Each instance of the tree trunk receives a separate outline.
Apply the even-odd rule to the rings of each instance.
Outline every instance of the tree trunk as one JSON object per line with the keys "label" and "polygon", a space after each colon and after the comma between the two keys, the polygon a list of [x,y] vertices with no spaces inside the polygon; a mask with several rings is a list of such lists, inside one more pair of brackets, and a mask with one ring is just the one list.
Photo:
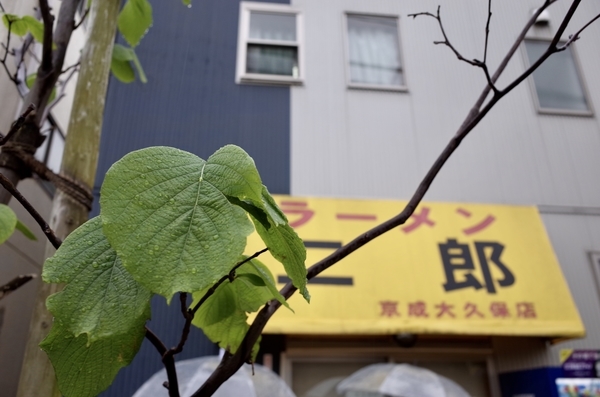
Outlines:
{"label": "tree trunk", "polygon": [[[88,27],[88,38],[82,53],[81,65],[65,145],[61,169],[62,173],[89,187],[93,186],[96,172],[103,114],[118,12],[120,4],[120,0],[93,0]],[[52,321],[52,316],[45,308],[46,298],[60,288],[55,285],[42,283],[39,290],[30,327],[29,336],[20,379],[18,397],[41,397],[60,396],[57,387],[54,372],[46,355],[38,346],[41,341],[47,334]],[[55,231],[58,237],[62,239],[88,219],[87,208],[58,189],[53,202],[50,225]],[[46,253],[49,257],[54,250],[49,243]]]}

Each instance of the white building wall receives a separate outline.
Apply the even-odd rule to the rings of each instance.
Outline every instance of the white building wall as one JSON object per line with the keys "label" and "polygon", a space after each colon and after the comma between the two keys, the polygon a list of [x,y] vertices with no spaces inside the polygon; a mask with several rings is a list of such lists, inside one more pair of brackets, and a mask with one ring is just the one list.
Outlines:
{"label": "white building wall", "polygon": [[[406,14],[424,11],[434,12],[440,2],[444,26],[451,41],[465,57],[482,59],[487,5],[485,1],[361,0],[292,0],[292,5],[304,13],[306,84],[291,88],[291,194],[301,196],[408,199],[422,178],[461,123],[486,83],[482,71],[457,60],[449,48],[431,43],[442,38],[437,22],[428,17],[410,18]],[[600,22],[588,28],[574,46],[595,115],[591,117],[538,114],[529,82],[524,82],[500,102],[463,142],[441,172],[426,196],[425,200],[492,203],[540,206],[548,233],[588,332],[586,339],[563,343],[548,349],[545,344],[526,339],[518,342],[495,341],[498,349],[506,352],[528,350],[518,346],[529,345],[528,354],[499,354],[497,358],[500,372],[546,365],[558,365],[558,348],[600,348],[600,303],[588,255],[589,250],[600,250],[600,124],[597,116],[600,103],[600,53],[596,42],[600,32]],[[397,92],[349,89],[346,85],[343,17],[346,11],[399,15],[400,38],[407,92]],[[542,4],[540,0],[494,1],[487,63],[493,71],[513,43],[534,8]],[[551,21],[549,27],[532,29],[528,37],[551,38],[571,2],[561,1],[550,8]],[[600,2],[584,1],[567,29],[568,36],[600,12]],[[502,87],[527,68],[521,47],[514,56],[498,86]]]}
{"label": "white building wall", "polygon": [[[16,394],[26,340],[29,328],[29,323],[38,286],[41,281],[38,277],[0,301],[0,396],[12,396]],[[12,199],[10,205],[17,214],[18,218],[36,235],[37,241],[33,242],[27,239],[18,231],[0,247],[0,285],[4,285],[18,275],[31,274],[40,275],[46,246],[46,238],[35,221],[16,200]],[[11,124],[20,114],[23,104],[14,83],[8,79],[4,70],[0,68],[0,132],[7,133]],[[29,179],[19,183],[18,189],[32,204],[45,219],[49,218],[52,198],[35,180]],[[53,107],[52,114],[62,130],[66,133],[77,75],[73,75],[64,91],[65,97]],[[34,7],[38,6],[38,0],[2,0],[5,11],[10,14],[35,16]],[[65,69],[78,61],[80,51],[85,39],[84,27],[80,27],[72,36],[65,62]],[[0,42],[6,43],[7,30],[0,23]],[[58,153],[53,153],[51,157],[59,163],[62,155],[62,145],[57,145]],[[36,72],[36,61],[33,59],[28,59],[28,73]],[[56,13],[60,7],[60,0],[51,0],[50,5]],[[15,63],[9,55],[7,62],[9,69],[14,72]],[[19,42],[19,38],[12,35],[10,47]],[[36,50],[41,54],[41,45],[36,45]],[[0,49],[0,56],[4,54],[4,50]]]}

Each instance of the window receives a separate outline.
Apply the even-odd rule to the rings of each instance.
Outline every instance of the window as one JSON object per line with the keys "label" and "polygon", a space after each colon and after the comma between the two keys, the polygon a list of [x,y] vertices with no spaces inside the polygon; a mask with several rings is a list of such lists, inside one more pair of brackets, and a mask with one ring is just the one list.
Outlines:
{"label": "window", "polygon": [[240,18],[237,59],[236,83],[251,82],[279,84],[301,84],[304,73],[302,64],[303,58],[302,37],[302,21],[300,12],[286,5],[263,3],[241,2],[240,9]]}
{"label": "window", "polygon": [[[532,86],[536,94],[538,111],[546,113],[563,113],[579,115],[591,115],[591,108],[576,62],[573,49],[570,45],[566,50],[551,55],[532,75]],[[525,46],[526,54],[530,64],[538,60],[548,47],[549,42],[540,40],[525,40]]]}
{"label": "window", "polygon": [[347,58],[347,78],[349,87],[394,90],[406,90],[401,60],[398,27],[398,18],[391,16],[361,15],[347,13],[346,18]]}
{"label": "window", "polygon": [[592,263],[593,273],[595,277],[598,289],[599,295],[600,293],[600,252],[590,252],[589,255],[590,259]]}

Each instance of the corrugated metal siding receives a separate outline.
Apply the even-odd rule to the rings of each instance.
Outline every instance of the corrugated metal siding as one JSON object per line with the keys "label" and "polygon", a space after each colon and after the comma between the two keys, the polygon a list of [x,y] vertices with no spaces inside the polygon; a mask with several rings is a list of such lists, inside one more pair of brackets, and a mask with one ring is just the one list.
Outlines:
{"label": "corrugated metal siding", "polygon": [[571,293],[579,310],[587,332],[586,339],[570,341],[558,345],[553,348],[553,364],[558,365],[558,353],[560,349],[572,348],[579,349],[600,348],[600,292],[593,273],[591,260],[589,254],[592,251],[600,252],[600,216],[592,216],[543,214],[542,216],[549,236],[555,250],[558,259],[562,266],[563,273],[570,287]]}
{"label": "corrugated metal siding", "polygon": [[[150,82],[145,85],[137,82],[127,86],[111,79],[107,99],[98,172],[95,189],[96,198],[104,176],[110,165],[130,151],[154,145],[169,145],[192,152],[205,159],[221,146],[230,143],[240,145],[254,158],[264,182],[273,193],[289,193],[289,156],[290,102],[289,87],[235,85],[235,69],[239,0],[212,0],[194,1],[191,9],[169,2],[153,0],[154,24],[137,51]],[[106,397],[122,397],[132,395],[138,387],[154,373],[162,368],[160,357],[151,344],[145,340],[141,349],[131,365],[120,372],[112,386],[101,396]],[[152,303],[152,318],[149,327],[170,346],[176,345],[179,339],[183,320],[177,304],[167,307],[162,298],[156,297]],[[217,347],[207,340],[201,332],[193,327],[183,353],[177,356],[177,360],[217,353]],[[98,214],[97,200],[92,214]],[[287,1],[268,1],[279,3]]]}
{"label": "corrugated metal siding", "polygon": [[[438,3],[433,1],[353,0],[294,0],[293,4],[304,12],[306,37],[306,85],[292,88],[292,194],[299,195],[392,198],[407,198],[460,124],[485,84],[482,71],[458,61],[448,47],[431,45],[441,37],[436,21],[429,18],[407,18],[408,12],[435,11]],[[496,107],[464,142],[439,176],[426,197],[431,200],[488,202],[492,203],[597,206],[600,200],[597,171],[600,167],[600,126],[596,117],[575,117],[537,114],[529,84],[522,84]],[[344,10],[399,15],[402,51],[409,93],[396,93],[347,89],[345,83],[345,66],[342,19]],[[453,1],[442,2],[442,15],[447,33],[458,49],[468,58],[481,58],[483,54],[484,32],[487,2]],[[492,70],[510,46],[538,0],[493,2],[489,57]],[[600,61],[594,38],[600,36],[600,24],[593,24],[576,44],[583,74],[595,105],[600,103],[600,76],[596,70]],[[583,2],[571,26],[581,26],[586,19],[600,12],[600,2]],[[525,69],[522,51],[517,51],[507,70],[507,77],[514,76]],[[550,31],[555,30],[569,2],[559,2],[550,9],[552,20]],[[532,36],[545,36],[544,32],[535,31]]]}
{"label": "corrugated metal siding", "polygon": [[126,85],[111,79],[107,99],[96,187],[100,186],[104,175],[110,165],[130,151],[154,145],[169,145],[192,152],[205,159],[222,145],[232,143],[242,146],[255,160],[264,182],[273,193],[289,193],[289,136],[290,122],[289,87],[235,85],[235,72],[239,0],[195,1],[190,9],[171,2],[153,0],[154,24],[136,51],[150,81],[145,85],[138,82]]}

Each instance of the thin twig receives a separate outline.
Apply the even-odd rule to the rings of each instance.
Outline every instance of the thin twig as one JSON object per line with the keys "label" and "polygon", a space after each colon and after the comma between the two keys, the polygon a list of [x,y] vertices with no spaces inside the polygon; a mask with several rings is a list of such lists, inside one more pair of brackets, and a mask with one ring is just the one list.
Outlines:
{"label": "thin twig", "polygon": [[255,253],[251,256],[246,258],[235,265],[232,269],[228,275],[224,276],[219,280],[211,287],[194,307],[192,310],[193,314],[195,314],[201,306],[216,290],[223,282],[229,279],[232,279],[235,271],[241,266],[246,263],[256,258],[267,251],[268,251],[268,248],[265,248]]}
{"label": "thin twig", "polygon": [[84,12],[84,13],[82,16],[80,21],[74,25],[74,30],[75,30],[80,27],[88,15],[90,11],[90,7],[88,7]]}
{"label": "thin twig", "polygon": [[0,300],[7,296],[12,292],[16,290],[31,280],[38,276],[35,274],[29,274],[25,275],[20,275],[16,277],[4,285],[0,286]]}
{"label": "thin twig", "polygon": [[62,71],[61,70],[61,74],[63,74],[67,72],[72,69],[77,68],[80,66],[80,61],[78,61],[78,62],[72,65],[71,65]]}
{"label": "thin twig", "polygon": [[[70,70],[69,74],[64,81],[61,82],[61,89],[59,93],[53,101],[48,104],[44,110],[44,113],[41,120],[45,120],[50,112],[54,106],[59,103],[60,100],[66,96],[66,88],[69,81],[75,74],[79,69],[70,67],[64,71]],[[75,65],[78,66],[79,62]]]}
{"label": "thin twig", "polygon": [[600,18],[600,14],[598,14],[574,34],[569,36],[569,38],[566,43],[562,46],[558,47],[559,51],[563,50],[575,41],[579,39],[579,34],[583,32],[587,27]]}
{"label": "thin twig", "polygon": [[6,44],[3,43],[2,45],[5,51],[0,63],[2,63],[4,69],[8,77],[14,84],[18,86],[19,82],[16,76],[16,71],[14,77],[12,74],[6,63],[7,58],[10,52],[12,54],[9,47],[10,47],[12,21],[11,19],[8,19],[8,25],[7,29],[8,31],[7,35]]}
{"label": "thin twig", "polygon": [[27,117],[35,108],[34,104],[30,104],[17,120],[13,123],[9,131],[6,136],[0,136],[0,146],[6,144],[11,137],[13,135],[19,130],[25,121]]}
{"label": "thin twig", "polygon": [[[311,279],[382,234],[405,223],[419,204],[435,178],[443,166],[462,141],[504,95],[508,93],[534,71],[544,61],[538,61],[527,70],[506,88],[496,95],[482,108],[481,107],[491,88],[489,84],[484,88],[480,96],[460,127],[426,174],[408,203],[401,213],[361,235],[309,268],[307,278]],[[272,316],[281,305],[278,301],[272,300],[258,313],[235,354],[227,358],[224,357],[217,368],[200,388],[191,397],[211,396],[222,383],[236,372],[251,354],[252,348],[262,332],[264,327]],[[506,66],[540,12],[556,0],[546,0],[543,6],[532,16],[519,36],[513,47],[509,50],[492,79],[496,81]],[[559,39],[571,18],[580,1],[575,0],[556,35]],[[287,299],[298,289],[288,282],[279,292]],[[550,46],[542,58],[546,58],[557,51],[556,44]]]}
{"label": "thin twig", "polygon": [[486,25],[485,30],[485,42],[484,49],[483,64],[486,64],[487,60],[488,41],[489,35],[490,29],[489,31],[490,21],[492,16],[491,7],[491,0],[488,0],[488,13]]}
{"label": "thin twig", "polygon": [[46,222],[30,203],[25,198],[15,187],[8,178],[1,174],[0,175],[0,184],[19,201],[22,205],[36,221],[47,238],[54,247],[54,248],[58,249],[63,242],[56,236],[54,232]]}
{"label": "thin twig", "polygon": [[[470,65],[481,68],[483,70],[489,86],[496,94],[498,91],[489,74],[488,69],[485,63],[476,59],[471,60],[464,57],[452,44],[448,38],[443,25],[440,13],[441,6],[438,5],[437,14],[435,15],[429,12],[425,12],[410,14],[408,14],[408,17],[412,17],[414,19],[419,16],[426,16],[431,17],[437,20],[441,32],[444,38],[444,41],[434,41],[435,46],[440,44],[445,45],[451,49],[459,60],[465,62]],[[487,33],[486,35],[486,49],[487,47]],[[488,22],[489,25],[489,19]]]}

